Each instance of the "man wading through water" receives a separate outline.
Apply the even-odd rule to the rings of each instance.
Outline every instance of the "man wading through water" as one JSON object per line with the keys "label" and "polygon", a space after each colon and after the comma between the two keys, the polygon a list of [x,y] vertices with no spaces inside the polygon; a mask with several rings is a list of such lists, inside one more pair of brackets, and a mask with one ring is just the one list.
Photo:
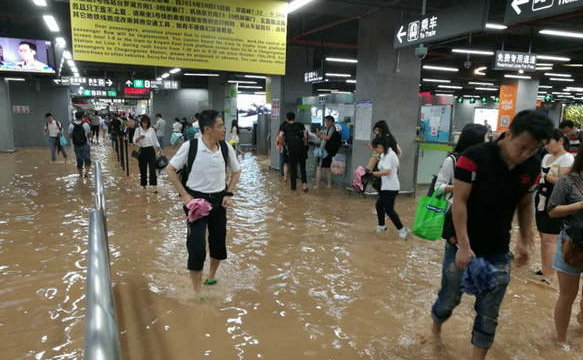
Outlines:
{"label": "man wading through water", "polygon": [[[457,161],[455,172],[453,212],[454,235],[447,238],[442,270],[442,282],[438,297],[432,308],[433,332],[439,343],[442,324],[447,321],[461,300],[462,291],[461,287],[463,270],[469,266],[470,270],[484,272],[483,268],[475,270],[482,258],[492,266],[487,270],[493,279],[476,297],[475,305],[476,315],[472,333],[473,359],[480,360],[485,358],[494,341],[499,310],[510,280],[510,231],[516,210],[520,234],[515,250],[517,267],[528,263],[529,250],[534,248],[533,209],[532,191],[540,171],[540,160],[534,156],[538,148],[549,140],[553,132],[552,122],[546,115],[533,111],[524,111],[517,114],[503,138],[495,142],[481,144],[468,148]],[[472,264],[474,258],[481,258]]]}
{"label": "man wading through water", "polygon": [[[211,261],[209,275],[205,281],[205,285],[212,285],[217,283],[215,276],[221,260],[227,259],[226,241],[226,209],[230,203],[233,191],[241,175],[241,169],[234,150],[231,145],[225,142],[225,129],[222,117],[216,110],[205,110],[200,116],[199,121],[202,137],[185,142],[170,161],[166,169],[170,181],[177,189],[185,206],[189,204],[193,199],[203,199],[209,202],[212,207],[209,214],[188,223],[187,243],[188,257],[187,267],[190,271],[190,276],[196,293],[200,293],[202,285],[202,272],[206,254],[206,232],[207,226],[209,233],[209,245]],[[226,169],[227,165],[232,170],[231,181],[226,185]],[[182,169],[186,172],[182,182],[177,171]]]}

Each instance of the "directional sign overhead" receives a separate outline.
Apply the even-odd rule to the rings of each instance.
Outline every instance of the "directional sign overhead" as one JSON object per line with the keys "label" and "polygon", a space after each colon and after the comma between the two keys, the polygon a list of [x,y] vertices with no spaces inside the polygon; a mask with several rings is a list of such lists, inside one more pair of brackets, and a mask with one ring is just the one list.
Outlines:
{"label": "directional sign overhead", "polygon": [[471,5],[465,6],[457,6],[446,9],[437,13],[431,14],[397,24],[395,29],[393,47],[396,49],[410,46],[422,43],[427,43],[445,39],[475,31],[479,31],[484,29],[488,13],[487,0],[472,0]]}
{"label": "directional sign overhead", "polygon": [[583,0],[508,0],[507,3],[504,22],[507,24],[519,23],[557,15],[568,12],[572,12],[583,8]]}
{"label": "directional sign overhead", "polygon": [[515,70],[536,71],[537,54],[520,52],[508,51],[497,51],[496,56],[494,62],[493,70]]}

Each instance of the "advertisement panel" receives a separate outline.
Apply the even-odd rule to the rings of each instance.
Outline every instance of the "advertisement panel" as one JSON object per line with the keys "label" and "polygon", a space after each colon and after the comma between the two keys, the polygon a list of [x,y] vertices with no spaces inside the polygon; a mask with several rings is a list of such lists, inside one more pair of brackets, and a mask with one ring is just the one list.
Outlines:
{"label": "advertisement panel", "polygon": [[509,84],[505,84],[500,86],[499,107],[499,113],[497,131],[502,132],[507,131],[512,120],[515,114],[517,94],[518,88],[518,83],[511,83]]}
{"label": "advertisement panel", "polygon": [[126,1],[104,0],[71,0],[70,5],[74,60],[153,66],[179,67],[229,71],[252,72],[281,75],[285,74],[287,20],[286,11],[287,2],[274,0],[215,0],[206,2],[190,0],[168,0],[162,1],[140,0]]}

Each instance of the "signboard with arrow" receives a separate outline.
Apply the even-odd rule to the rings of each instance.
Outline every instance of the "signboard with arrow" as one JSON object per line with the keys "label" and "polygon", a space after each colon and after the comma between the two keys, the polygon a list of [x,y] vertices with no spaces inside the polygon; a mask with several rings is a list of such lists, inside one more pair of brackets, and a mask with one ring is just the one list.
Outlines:
{"label": "signboard with arrow", "polygon": [[488,8],[486,0],[473,0],[471,6],[460,6],[452,7],[436,13],[427,15],[397,24],[394,34],[393,48],[397,49],[419,44],[433,42],[476,31],[483,30],[488,16]]}
{"label": "signboard with arrow", "polygon": [[583,9],[583,0],[508,0],[506,8],[504,23],[511,24],[530,21],[537,19],[554,16],[568,12],[571,12],[579,9]]}

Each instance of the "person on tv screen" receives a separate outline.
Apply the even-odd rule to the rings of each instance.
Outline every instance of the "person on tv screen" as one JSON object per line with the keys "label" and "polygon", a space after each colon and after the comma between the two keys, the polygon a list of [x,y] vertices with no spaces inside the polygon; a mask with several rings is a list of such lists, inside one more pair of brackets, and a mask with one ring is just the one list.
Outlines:
{"label": "person on tv screen", "polygon": [[21,61],[16,63],[16,67],[25,70],[39,71],[44,72],[53,70],[50,66],[41,62],[36,59],[37,51],[37,46],[31,42],[23,41],[19,45],[18,51]]}

